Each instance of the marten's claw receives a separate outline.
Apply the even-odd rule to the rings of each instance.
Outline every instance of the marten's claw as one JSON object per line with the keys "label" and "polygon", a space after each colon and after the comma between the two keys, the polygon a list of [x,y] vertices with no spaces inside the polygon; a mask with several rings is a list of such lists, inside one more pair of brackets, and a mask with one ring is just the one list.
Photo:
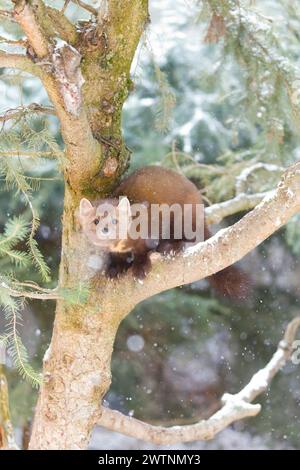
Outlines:
{"label": "marten's claw", "polygon": [[135,258],[133,263],[132,268],[133,277],[136,279],[141,280],[145,279],[151,268],[151,263],[150,258],[147,253],[146,254],[138,255]]}

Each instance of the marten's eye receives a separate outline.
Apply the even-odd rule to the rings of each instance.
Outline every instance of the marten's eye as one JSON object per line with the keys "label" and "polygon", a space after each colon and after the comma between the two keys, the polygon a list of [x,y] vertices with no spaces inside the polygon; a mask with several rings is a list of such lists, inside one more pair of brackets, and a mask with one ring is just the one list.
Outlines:
{"label": "marten's eye", "polygon": [[112,219],[112,224],[116,225],[117,223],[117,219],[113,218]]}
{"label": "marten's eye", "polygon": [[94,222],[95,225],[98,225],[99,223],[99,219],[95,219]]}

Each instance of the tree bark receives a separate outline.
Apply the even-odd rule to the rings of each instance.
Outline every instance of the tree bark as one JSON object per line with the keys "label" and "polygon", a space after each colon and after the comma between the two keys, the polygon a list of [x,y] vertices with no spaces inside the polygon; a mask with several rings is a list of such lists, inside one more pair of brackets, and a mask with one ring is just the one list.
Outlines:
{"label": "tree bark", "polygon": [[81,285],[89,285],[89,299],[82,304],[79,298],[77,303],[69,304],[64,300],[58,300],[52,339],[44,358],[42,383],[38,403],[36,409],[29,449],[86,449],[92,429],[99,419],[101,400],[109,388],[111,380],[110,366],[114,340],[120,321],[130,310],[128,302],[119,295],[115,288],[115,282],[95,277],[95,271],[91,262],[92,257],[96,255],[93,248],[77,230],[76,207],[73,202],[74,196],[67,189],[65,197],[65,208],[63,222],[62,256],[60,270],[60,286],[74,288],[79,290]]}

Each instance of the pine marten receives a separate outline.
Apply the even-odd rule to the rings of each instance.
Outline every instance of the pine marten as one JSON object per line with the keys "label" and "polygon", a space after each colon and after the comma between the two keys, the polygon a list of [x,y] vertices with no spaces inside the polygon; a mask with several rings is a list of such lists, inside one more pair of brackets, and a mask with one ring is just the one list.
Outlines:
{"label": "pine marten", "polygon": [[[174,219],[170,217],[170,232],[166,240],[162,235],[161,223],[159,223],[159,232],[157,238],[140,238],[134,239],[129,232],[121,238],[112,234],[118,233],[121,218],[129,220],[131,216],[131,210],[132,204],[141,204],[151,218],[151,206],[165,204],[169,206],[178,205],[183,209],[188,204],[191,209],[191,221],[194,228],[196,224],[196,213],[199,207],[203,207],[203,201],[200,193],[196,186],[184,176],[172,170],[157,166],[147,166],[136,171],[124,179],[114,193],[112,198],[95,201],[91,203],[88,199],[82,199],[80,203],[79,218],[83,231],[91,242],[110,254],[110,259],[106,273],[110,277],[116,277],[131,268],[135,277],[139,279],[144,278],[151,267],[149,254],[154,251],[165,253],[175,252],[184,248],[188,242],[195,244],[195,240],[187,240],[184,235],[179,239],[175,238]],[[239,298],[243,298],[245,294],[245,276],[236,267],[229,267],[210,277],[211,284],[223,295]],[[209,239],[211,235],[204,220],[203,223],[203,240]],[[185,213],[182,209],[182,225],[184,225]],[[109,206],[114,208],[113,215],[110,215]]]}

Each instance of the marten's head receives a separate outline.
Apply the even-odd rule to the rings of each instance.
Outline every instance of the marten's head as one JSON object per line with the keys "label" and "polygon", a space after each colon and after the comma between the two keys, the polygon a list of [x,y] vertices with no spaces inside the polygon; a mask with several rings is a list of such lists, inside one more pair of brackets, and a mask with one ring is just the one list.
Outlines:
{"label": "marten's head", "polygon": [[122,197],[120,200],[116,198],[112,199],[105,199],[92,203],[88,199],[84,198],[80,201],[79,214],[79,218],[83,231],[88,238],[94,245],[102,247],[104,249],[110,249],[122,239],[127,238],[128,228],[130,223],[131,217],[130,205],[129,201],[126,197]]}

